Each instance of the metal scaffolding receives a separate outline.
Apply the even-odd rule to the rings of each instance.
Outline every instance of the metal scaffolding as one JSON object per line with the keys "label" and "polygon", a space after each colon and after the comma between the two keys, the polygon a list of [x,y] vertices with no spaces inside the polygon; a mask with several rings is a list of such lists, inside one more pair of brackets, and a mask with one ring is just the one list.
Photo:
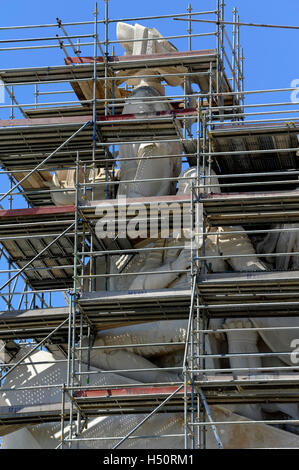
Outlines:
{"label": "metal scaffolding", "polygon": [[[0,40],[0,51],[12,54],[57,49],[65,54],[64,65],[26,67],[0,70],[0,76],[10,102],[0,106],[6,119],[0,119],[0,176],[9,182],[0,194],[0,258],[2,262],[0,273],[0,371],[1,396],[48,390],[57,397],[55,402],[17,405],[0,407],[0,436],[9,430],[40,423],[60,423],[59,448],[70,448],[87,442],[115,448],[135,439],[180,438],[186,448],[206,448],[209,429],[217,447],[224,448],[219,430],[228,425],[258,423],[296,428],[299,421],[282,415],[275,419],[236,421],[215,421],[211,404],[298,403],[299,374],[297,365],[248,369],[230,367],[230,357],[242,357],[242,353],[215,353],[207,351],[207,338],[232,332],[230,328],[212,328],[210,323],[212,319],[298,317],[299,271],[290,269],[255,272],[211,272],[211,262],[221,258],[226,263],[228,256],[207,253],[207,242],[211,228],[223,227],[222,235],[245,233],[253,244],[268,233],[295,233],[299,230],[298,155],[298,110],[295,103],[285,101],[247,104],[246,97],[290,92],[294,89],[244,90],[244,56],[240,41],[240,27],[255,25],[241,22],[236,8],[233,12],[233,21],[224,21],[224,1],[216,0],[215,10],[194,12],[189,4],[186,13],[138,18],[113,19],[109,18],[109,0],[105,0],[102,20],[96,5],[93,21],[65,23],[59,19],[53,24],[0,28],[0,33],[7,30],[58,29],[58,35]],[[144,229],[148,231],[152,205],[176,205],[180,213],[189,215],[189,229],[196,231],[190,245],[190,268],[176,271],[177,277],[187,276],[190,281],[186,289],[169,288],[136,291],[109,289],[114,278],[129,285],[131,277],[157,272],[127,272],[125,268],[135,256],[161,251],[165,253],[185,248],[185,243],[150,247],[123,234],[122,217],[127,214],[127,224],[134,217],[126,209],[142,205]],[[161,383],[126,383],[126,372],[139,372],[143,369],[98,370],[89,363],[92,352],[122,349],[133,351],[137,344],[93,346],[96,334],[107,329],[164,320],[187,320],[186,336],[180,341],[159,344],[165,348],[176,346],[183,352],[181,366],[155,367],[156,371],[175,372],[180,379]],[[117,174],[122,159],[118,153],[119,145],[148,142],[168,143],[179,142],[183,149],[183,167],[197,168],[190,192],[184,195],[157,196],[121,201],[117,196],[119,181]],[[164,37],[178,44],[187,43],[184,51],[146,56],[114,55],[121,41],[110,39],[110,26],[120,21],[177,21],[188,33]],[[131,93],[131,88],[120,84],[142,70],[138,78],[152,78],[154,67],[173,67],[174,72],[164,73],[163,78],[178,74],[175,66],[184,66],[182,94],[167,89],[166,95],[155,98],[156,102],[169,104],[170,110],[144,116],[123,114],[123,110]],[[52,365],[64,364],[66,375],[60,375],[57,383],[11,386],[8,378],[13,371],[28,367],[28,361],[37,350],[45,350],[57,356]],[[86,435],[91,418],[108,416],[141,415],[124,436]],[[143,436],[143,424],[160,412],[179,414],[184,422],[181,434],[156,433]],[[100,239],[96,233],[96,225],[111,207],[114,215],[110,220],[116,228],[114,237]],[[65,170],[73,172],[72,184],[67,187],[53,187],[52,173]],[[111,374],[125,374],[121,383],[112,386],[96,380]],[[260,258],[298,257],[299,251],[255,254]],[[291,356],[289,351],[251,353],[258,357]],[[111,271],[111,259],[124,259],[124,268],[117,273]],[[72,202],[67,205],[55,205],[54,199],[66,193]],[[155,217],[158,234],[163,230],[163,213],[158,211]],[[214,170],[222,193],[212,193]],[[206,32],[197,33],[197,21],[212,27]],[[167,220],[172,231],[178,226],[173,213]],[[220,368],[208,368],[207,361],[215,358]],[[238,247],[229,259],[252,256],[238,253]],[[160,345],[150,342],[137,345],[141,349]],[[203,40],[212,48],[194,49]],[[159,155],[146,158],[175,158],[179,155]],[[261,332],[272,328],[255,327],[249,330]],[[71,95],[70,100],[58,101],[62,94]],[[101,201],[95,198],[100,189],[103,195]],[[169,177],[158,181],[179,181]],[[16,359],[21,349],[25,356]],[[286,326],[276,330],[299,328]],[[284,228],[273,224],[287,224]]]}

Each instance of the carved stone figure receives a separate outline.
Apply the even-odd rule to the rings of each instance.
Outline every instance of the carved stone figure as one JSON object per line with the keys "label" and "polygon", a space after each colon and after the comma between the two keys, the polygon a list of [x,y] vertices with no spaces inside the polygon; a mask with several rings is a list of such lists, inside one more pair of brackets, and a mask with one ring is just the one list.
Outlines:
{"label": "carved stone figure", "polygon": [[[176,185],[174,181],[163,181],[164,178],[178,177],[181,167],[182,145],[178,142],[162,142],[158,142],[123,144],[119,145],[120,169],[120,177],[121,181],[118,194],[129,198],[134,197],[156,196],[174,194]],[[146,68],[139,70],[128,69],[118,74],[121,83],[121,75],[126,76],[132,75],[132,78],[126,80],[127,85],[133,86],[133,90],[124,107],[123,114],[132,114],[138,117],[146,117],[158,113],[171,111],[171,104],[161,97],[165,96],[165,89],[161,82],[164,80],[168,85],[174,86],[183,85],[183,78],[174,74],[186,71],[184,67],[177,67],[168,67]],[[133,26],[125,23],[117,23],[117,36],[125,50],[125,55],[149,55],[176,51],[175,47],[161,36],[155,28],[148,28],[138,24]],[[165,73],[174,75],[162,77]],[[156,180],[144,182],[143,179]],[[143,75],[151,75],[151,77],[143,77]],[[132,159],[122,161],[122,159]],[[126,184],[128,180],[132,182]],[[128,40],[133,42],[124,42]]]}
{"label": "carved stone figure", "polygon": [[[58,170],[53,173],[51,184],[49,184],[51,191],[51,196],[52,200],[55,205],[70,205],[75,204],[76,184],[76,170]],[[106,180],[106,173],[104,168],[96,169],[93,178],[93,170],[88,170],[85,176],[82,167],[79,170],[79,183],[96,184],[93,186],[82,188],[79,194],[79,200],[85,199],[86,200],[97,200],[108,199],[113,193],[113,186],[104,184]],[[108,181],[118,181],[119,170],[113,171],[109,169]]]}

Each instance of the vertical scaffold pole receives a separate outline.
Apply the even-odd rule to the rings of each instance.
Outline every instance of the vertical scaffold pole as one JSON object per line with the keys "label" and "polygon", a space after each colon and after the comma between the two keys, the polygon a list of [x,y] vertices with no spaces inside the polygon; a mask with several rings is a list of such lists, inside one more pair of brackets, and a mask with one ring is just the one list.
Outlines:
{"label": "vertical scaffold pole", "polygon": [[[105,97],[105,116],[108,116],[109,112],[109,106],[108,102],[109,98],[109,81],[108,83],[109,77],[108,59],[109,53],[109,11],[108,6],[109,0],[105,0],[105,54],[104,52],[105,60],[105,79],[104,83],[105,91],[104,89]],[[109,199],[109,183],[108,185],[109,177],[109,173],[108,160],[109,150],[107,146],[105,146],[105,180],[107,184],[105,186],[105,199]]]}
{"label": "vertical scaffold pole", "polygon": [[[109,97],[109,70],[108,66],[109,46],[109,0],[105,0],[105,60],[105,116],[108,116],[109,112],[109,107],[108,103]],[[109,199],[109,168],[108,164],[109,152],[109,148],[105,145],[105,182],[106,180],[105,189],[105,199]],[[108,256],[105,256],[105,273],[108,274],[109,265],[109,261]],[[105,277],[105,290],[108,290],[108,286],[109,278]]]}
{"label": "vertical scaffold pole", "polygon": [[[217,39],[217,58],[216,77],[216,89],[217,97],[220,91],[219,72],[220,74],[220,0],[217,0],[217,11],[216,15],[217,27],[217,33],[216,31]],[[217,98],[217,102],[218,106],[219,105],[219,101],[218,103],[219,98]]]}
{"label": "vertical scaffold pole", "polygon": [[[200,204],[201,190],[205,192],[205,185],[208,180],[206,176],[210,174],[210,169],[206,168],[210,165],[209,159],[208,162],[206,157],[207,149],[207,128],[211,111],[209,108],[209,114],[204,113],[201,120],[202,124],[202,135],[203,139],[202,148],[203,153],[202,164],[202,168],[203,178],[198,179],[197,190],[197,223],[196,228],[197,232],[206,233],[206,226],[201,203]],[[205,366],[205,361],[201,358],[205,350],[205,335],[201,333],[204,322],[202,315],[203,313],[200,307],[200,299],[198,295],[196,297],[196,329],[198,332],[196,339],[197,339],[197,352],[199,352],[201,359],[197,363],[197,367],[202,370]],[[203,406],[198,394],[197,392],[197,417],[199,422],[205,422],[205,414]],[[198,448],[205,448],[205,444],[206,438],[205,439],[206,428],[199,425],[198,438]],[[197,254],[197,258],[206,256],[206,235],[202,235],[202,244],[200,250],[198,246]],[[209,106],[212,106],[212,78],[210,74],[209,91],[210,95]],[[197,267],[202,273],[206,273],[206,262],[202,261]]]}
{"label": "vertical scaffold pole", "polygon": [[[232,63],[232,68],[234,72],[233,75],[232,88],[233,92],[238,91],[238,89],[236,89],[236,81],[238,81],[239,69],[238,64],[236,64],[236,40],[237,28],[236,24],[237,20],[237,8],[233,8],[233,29],[232,33],[233,39]],[[233,99],[235,100],[235,95]]]}
{"label": "vertical scaffold pole", "polygon": [[[194,301],[196,285],[196,280],[195,276],[192,277],[191,296],[189,317],[186,335],[186,340],[184,356],[183,363],[184,385],[184,415],[185,437],[185,449],[189,449],[189,436],[192,432],[190,427],[189,429],[189,418],[188,420],[189,412],[189,388],[191,388],[191,396],[192,394],[192,389],[191,380],[192,368],[189,364],[190,358],[190,351],[189,351],[191,339],[191,332],[194,310]],[[193,199],[191,196],[192,203],[193,205]],[[189,369],[189,368],[191,369],[191,374]]]}
{"label": "vertical scaffold pole", "polygon": [[64,431],[65,423],[65,384],[63,384],[62,387],[62,393],[61,412],[61,441],[59,447],[61,449],[63,449],[65,441],[65,435]]}
{"label": "vertical scaffold pole", "polygon": [[14,88],[15,87],[11,86],[11,110],[10,119],[13,120],[15,118],[14,113]]}
{"label": "vertical scaffold pole", "polygon": [[[68,391],[72,383],[71,377],[72,375],[72,325],[73,309],[72,296],[70,292],[69,308],[68,331],[68,346],[67,369],[67,378],[66,383]],[[74,401],[70,400],[70,404],[69,427],[69,436],[68,436],[70,440],[68,446],[70,448],[71,448],[71,444],[73,424],[72,422],[73,418],[73,402]],[[68,392],[69,397],[71,396],[70,392],[69,394]]]}
{"label": "vertical scaffold pole", "polygon": [[189,20],[188,25],[188,48],[190,52],[192,49],[191,45],[192,29],[191,15],[192,9],[191,5],[189,2],[187,10],[189,14],[188,16]]}
{"label": "vertical scaffold pole", "polygon": [[[237,70],[238,70],[237,75],[237,91],[240,92],[241,90],[241,85],[240,80],[241,82],[240,65],[241,60],[240,49],[240,24],[239,26],[240,18],[238,14],[236,16],[237,25],[236,32],[236,52],[237,58],[236,60],[238,65]],[[241,96],[239,93],[237,98],[239,103],[241,100]]]}
{"label": "vertical scaffold pole", "polygon": [[242,104],[242,109],[241,111],[243,114],[244,110],[244,101],[245,95],[243,94],[244,90],[244,56],[244,52],[242,47],[241,49],[241,92],[242,92],[241,96]]}
{"label": "vertical scaffold pole", "polygon": [[[221,61],[220,80],[220,88],[222,94],[224,91],[224,38],[225,26],[223,22],[224,22],[224,11],[225,5],[224,0],[221,0],[221,7],[220,18],[221,22],[220,35],[221,48],[220,57]],[[224,106],[224,97],[225,96],[221,95],[220,102],[221,106]],[[222,121],[225,119],[221,116],[220,120]]]}
{"label": "vertical scaffold pole", "polygon": [[98,33],[97,29],[98,25],[98,7],[96,2],[95,6],[94,17],[94,59],[93,76],[94,74],[93,81],[93,144],[92,167],[92,184],[93,182],[92,191],[93,196],[92,199],[94,199],[94,189],[95,177],[96,143],[96,112],[97,100],[96,96],[97,90],[97,37]]}
{"label": "vertical scaffold pole", "polygon": [[[92,158],[92,189],[91,187],[92,200],[96,199],[95,198],[95,184],[96,162],[96,151],[97,115],[97,48],[98,26],[98,4],[96,1],[95,5],[94,16],[94,46],[93,69],[93,135]],[[91,253],[90,258],[90,268],[89,289],[90,291],[95,290],[95,279],[93,276],[95,273],[95,259],[92,253],[93,253],[94,246],[93,233],[91,233],[91,244],[90,249]]]}
{"label": "vertical scaffold pole", "polygon": [[[67,387],[74,387],[75,367],[75,347],[76,311],[77,289],[77,276],[78,254],[78,243],[79,203],[79,152],[77,151],[76,161],[75,190],[75,220],[74,229],[75,233],[74,242],[73,271],[73,290],[69,296],[69,311],[68,334],[68,348],[67,371]],[[70,407],[69,430],[69,448],[72,448],[73,430],[74,404],[72,398],[73,392],[68,390],[68,394],[70,398]]]}
{"label": "vertical scaffold pole", "polygon": [[36,84],[34,85],[35,91],[34,90],[35,102],[35,109],[38,109],[38,97],[39,93],[38,84]]}

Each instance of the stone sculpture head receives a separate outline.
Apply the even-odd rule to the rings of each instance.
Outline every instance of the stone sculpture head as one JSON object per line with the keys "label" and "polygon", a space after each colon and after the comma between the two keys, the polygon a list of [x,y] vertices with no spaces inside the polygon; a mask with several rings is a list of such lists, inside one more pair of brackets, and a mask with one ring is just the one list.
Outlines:
{"label": "stone sculpture head", "polygon": [[[178,184],[178,189],[177,194],[180,195],[190,194],[192,183],[196,184],[196,177],[197,171],[195,167],[188,168],[190,169],[182,171],[179,177]],[[213,186],[209,186],[205,188],[200,188],[200,193],[204,192],[209,193],[221,193],[221,190],[219,184],[218,178],[213,170],[211,170],[211,176],[206,179],[205,180],[208,185],[213,184]],[[202,166],[200,169],[200,173],[204,172],[203,171]]]}
{"label": "stone sculpture head", "polygon": [[177,194],[180,195],[190,194],[191,187],[192,185],[192,181],[195,182],[196,174],[196,168],[194,167],[183,171],[180,175],[179,177],[178,184],[178,189]]}
{"label": "stone sculpture head", "polygon": [[[117,25],[117,38],[125,51],[125,55],[143,55],[166,54],[177,52],[176,47],[162,36],[156,28],[149,28],[138,24],[132,25],[120,22]],[[186,68],[182,66],[166,66],[160,67],[155,67],[148,69],[135,70],[131,69],[121,72],[117,75],[121,78],[122,72],[135,78],[126,79],[127,84],[134,87],[141,86],[151,86],[157,89],[159,93],[164,95],[164,87],[160,84],[163,79],[168,85],[173,86],[183,85],[184,79],[176,74],[188,72]],[[145,78],[147,79],[138,78],[139,75],[149,74],[149,69],[151,75],[157,75],[157,78]],[[163,77],[167,72],[167,76]]]}
{"label": "stone sculpture head", "polygon": [[138,24],[132,25],[120,22],[117,25],[117,37],[125,51],[125,55],[137,55],[164,54],[177,51],[176,47],[164,38],[156,28],[149,28]]}

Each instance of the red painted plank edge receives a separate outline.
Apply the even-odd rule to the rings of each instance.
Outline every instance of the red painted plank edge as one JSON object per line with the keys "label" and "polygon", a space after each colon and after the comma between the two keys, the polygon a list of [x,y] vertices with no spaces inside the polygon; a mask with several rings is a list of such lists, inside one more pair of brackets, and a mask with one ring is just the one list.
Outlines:
{"label": "red painted plank edge", "polygon": [[0,217],[18,217],[23,216],[42,215],[70,213],[75,213],[75,205],[68,205],[66,206],[47,206],[32,208],[18,209],[4,210],[0,210]]}
{"label": "red painted plank edge", "polygon": [[0,127],[28,126],[48,125],[71,124],[75,124],[82,125],[87,122],[92,121],[92,115],[87,115],[85,116],[69,116],[41,118],[16,119],[8,120],[0,120]]}
{"label": "red painted plank edge", "polygon": [[131,120],[137,119],[140,120],[145,120],[160,117],[158,116],[170,117],[178,115],[187,115],[191,114],[192,115],[197,113],[197,110],[194,108],[188,108],[184,109],[177,109],[170,111],[160,111],[155,113],[138,115],[139,114],[126,114],[106,116],[99,116],[96,121],[106,121]]}
{"label": "red painted plank edge", "polygon": [[[85,390],[76,392],[75,395],[78,398],[95,398],[108,397],[112,398],[129,397],[135,396],[135,397],[147,395],[169,395],[173,393],[177,390],[178,386],[158,386],[126,388],[115,389],[111,388],[105,389]],[[180,395],[184,393],[184,387],[177,393]],[[188,392],[192,389],[188,386]]]}

